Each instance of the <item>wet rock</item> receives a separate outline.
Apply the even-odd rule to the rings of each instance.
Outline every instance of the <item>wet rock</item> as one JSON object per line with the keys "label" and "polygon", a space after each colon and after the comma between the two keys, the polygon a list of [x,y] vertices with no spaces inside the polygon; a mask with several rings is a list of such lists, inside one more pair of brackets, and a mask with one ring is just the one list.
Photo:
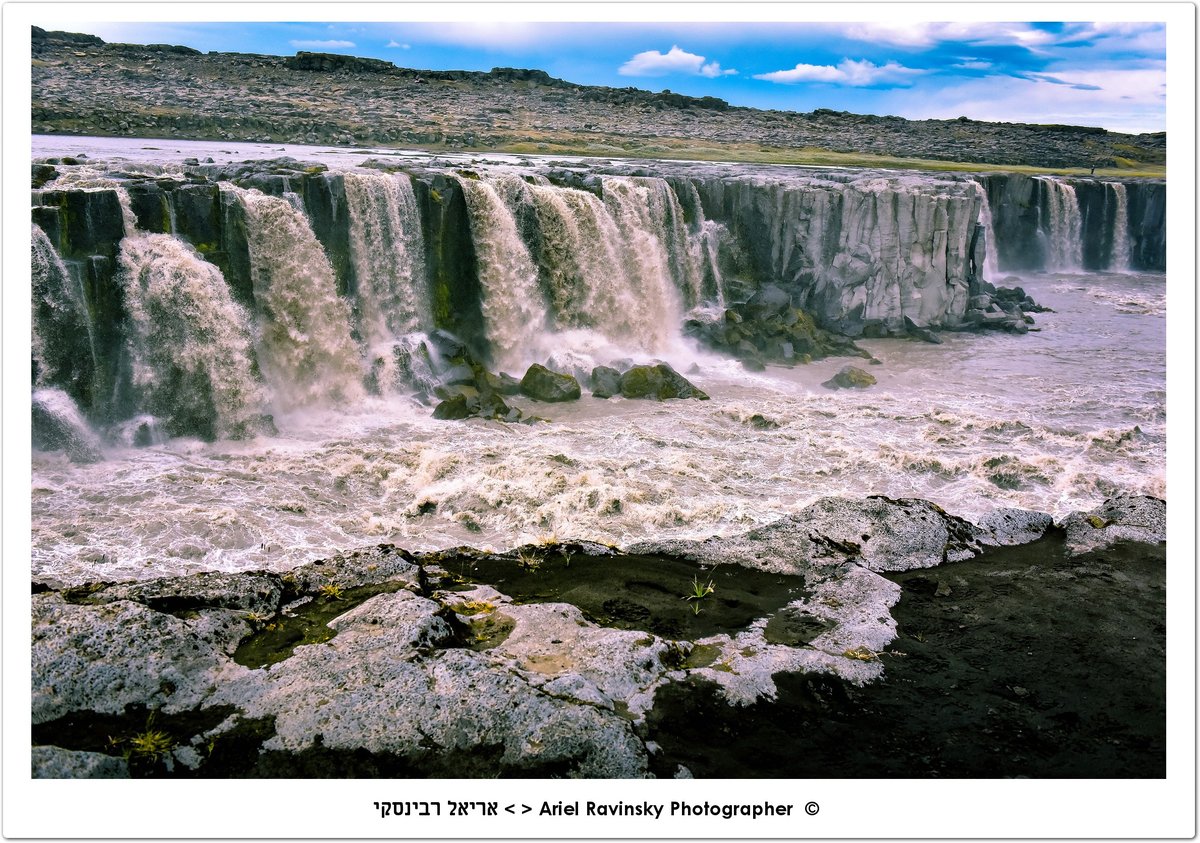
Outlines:
{"label": "wet rock", "polygon": [[520,381],[503,372],[495,374],[485,370],[477,374],[476,382],[482,392],[488,389],[498,394],[510,396],[520,394]]}
{"label": "wet rock", "polygon": [[177,614],[207,608],[224,608],[266,616],[271,614],[278,608],[282,594],[282,586],[277,576],[243,573],[206,572],[186,577],[163,578],[141,582],[115,584],[90,597],[92,602],[107,603],[125,600],[142,604],[157,611]]}
{"label": "wet rock", "polygon": [[832,378],[822,383],[824,387],[831,389],[843,389],[847,388],[864,389],[878,383],[874,377],[865,371],[853,366],[845,366]]}
{"label": "wet rock", "polygon": [[916,325],[907,315],[903,319],[905,328],[909,336],[933,344],[941,344],[942,340],[937,334],[927,328]]}
{"label": "wet rock", "polygon": [[549,694],[599,705],[612,711],[618,701],[631,716],[640,719],[652,705],[653,690],[669,670],[671,644],[659,637],[636,631],[604,628],[587,621],[576,606],[561,602],[523,605],[506,605],[502,611],[515,621],[514,629],[502,642],[490,651],[493,655],[511,658],[530,680]]}
{"label": "wet rock", "polygon": [[1035,541],[1043,536],[1053,525],[1053,518],[1049,513],[1011,508],[1006,508],[991,511],[979,521],[978,525],[986,534],[980,537],[982,543],[1006,546],[1025,544]]}
{"label": "wet rock", "polygon": [[472,383],[463,383],[451,385],[442,385],[434,388],[435,396],[445,401],[461,399],[474,410],[478,410],[481,391]]}
{"label": "wet rock", "polygon": [[593,396],[599,398],[609,398],[621,393],[621,372],[614,368],[606,366],[597,366],[592,371],[590,379],[590,386]]}
{"label": "wet rock", "polygon": [[61,778],[82,779],[107,779],[130,778],[128,762],[123,758],[92,752],[67,750],[54,746],[34,746],[32,750],[32,777],[36,779],[57,779]]}
{"label": "wet rock", "polygon": [[581,395],[579,384],[575,377],[557,372],[535,363],[530,366],[520,384],[522,394],[540,401],[553,402],[560,402],[578,399]]}
{"label": "wet rock", "polygon": [[654,398],[658,400],[692,398],[707,400],[709,396],[698,389],[666,363],[661,363],[653,366],[647,365],[634,366],[620,377],[620,394],[627,398]]}
{"label": "wet rock", "polygon": [[936,566],[945,562],[970,558],[982,552],[984,531],[965,520],[948,514],[935,504],[920,499],[892,499],[874,496],[859,500],[830,497],[821,499],[797,513],[740,535],[699,541],[677,540],[634,544],[629,551],[643,553],[668,553],[710,564],[729,562],[781,573],[802,573],[811,566],[838,566],[852,561],[875,571],[898,571]]}
{"label": "wet rock", "polygon": [[450,332],[442,329],[438,329],[432,332],[429,336],[430,343],[442,358],[451,361],[462,361],[470,357],[467,345],[458,337]]}
{"label": "wet rock", "polygon": [[450,387],[437,387],[435,394],[446,399],[436,406],[432,417],[439,420],[461,420],[472,418],[494,419],[511,422],[519,421],[522,416],[521,411],[511,407],[496,393],[489,389],[483,392],[470,385],[459,385]]}
{"label": "wet rock", "polygon": [[754,318],[760,319],[783,312],[790,308],[792,303],[790,294],[776,284],[767,284],[762,287],[746,301],[746,308]]}
{"label": "wet rock", "polygon": [[1104,548],[1123,541],[1157,544],[1166,541],[1166,502],[1150,496],[1122,495],[1107,500],[1103,505],[1087,513],[1076,511],[1067,516],[1059,526],[1066,531],[1066,544],[1070,552],[1075,555]]}
{"label": "wet rock", "polygon": [[319,591],[323,585],[332,584],[344,589],[398,582],[408,589],[419,589],[420,577],[419,568],[410,553],[387,543],[376,547],[335,556],[322,560],[317,560],[292,569],[282,576],[299,592],[311,594]]}
{"label": "wet rock", "polygon": [[732,305],[719,320],[690,319],[684,324],[684,333],[715,349],[731,354],[743,360],[749,370],[758,371],[767,361],[787,364],[804,363],[830,356],[862,353],[848,337],[838,336],[819,327],[810,314],[790,304],[791,295],[778,286],[769,285],[753,295],[746,302]]}
{"label": "wet rock", "polygon": [[31,186],[35,189],[40,188],[45,184],[55,179],[58,174],[54,166],[47,164],[41,164],[35,163],[31,165],[32,170],[31,177]]}
{"label": "wet rock", "polygon": [[461,394],[440,402],[434,409],[433,418],[440,420],[462,420],[472,417],[478,413],[478,403],[472,406],[466,397]]}

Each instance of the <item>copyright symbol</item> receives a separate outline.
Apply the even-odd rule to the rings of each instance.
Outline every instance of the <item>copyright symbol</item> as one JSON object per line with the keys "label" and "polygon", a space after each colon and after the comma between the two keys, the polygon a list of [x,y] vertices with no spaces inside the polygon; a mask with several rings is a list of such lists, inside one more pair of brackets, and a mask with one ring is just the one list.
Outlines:
{"label": "copyright symbol", "polygon": [[810,816],[816,815],[819,811],[819,805],[815,802],[808,802],[804,807],[805,812]]}

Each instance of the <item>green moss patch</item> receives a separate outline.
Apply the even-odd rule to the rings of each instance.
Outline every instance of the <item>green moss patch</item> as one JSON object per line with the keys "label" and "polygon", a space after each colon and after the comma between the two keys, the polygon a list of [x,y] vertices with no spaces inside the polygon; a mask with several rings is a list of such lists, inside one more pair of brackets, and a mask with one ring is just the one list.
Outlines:
{"label": "green moss patch", "polygon": [[403,580],[344,589],[333,586],[320,590],[313,598],[287,613],[281,613],[269,619],[256,619],[257,630],[242,640],[233,656],[234,662],[250,668],[262,668],[282,661],[293,655],[297,646],[323,643],[336,636],[336,631],[328,626],[328,622],[360,605],[368,599],[379,594],[396,592],[408,585]]}
{"label": "green moss patch", "polygon": [[[451,553],[439,554],[439,564],[448,572],[442,587],[460,588],[468,583],[492,585],[519,603],[567,602],[579,607],[589,620],[606,627],[645,631],[664,638],[692,640],[717,633],[740,631],[759,618],[770,616],[789,603],[809,595],[803,577],[766,573],[730,564],[708,569],[695,563],[665,555],[591,554],[575,543],[529,545],[509,554],[458,555]],[[713,587],[697,589],[697,583]]]}

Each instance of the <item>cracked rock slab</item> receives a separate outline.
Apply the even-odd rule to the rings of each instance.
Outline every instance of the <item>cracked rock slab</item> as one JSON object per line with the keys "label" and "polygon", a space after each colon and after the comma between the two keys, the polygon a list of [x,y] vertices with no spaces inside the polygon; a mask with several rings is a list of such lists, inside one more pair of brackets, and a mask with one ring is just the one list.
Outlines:
{"label": "cracked rock slab", "polygon": [[452,634],[437,602],[401,591],[378,595],[335,621],[340,634],[325,644],[299,646],[293,657],[261,671],[250,672],[219,688],[209,704],[232,704],[251,718],[274,717],[277,733],[263,745],[266,750],[302,751],[317,744],[334,749],[362,749],[420,760],[441,753],[470,753],[481,748],[498,747],[501,768],[537,770],[546,766],[565,767],[571,774],[589,777],[639,777],[647,772],[646,750],[627,720],[589,705],[574,704],[545,693],[514,669],[499,669],[494,656],[462,649],[430,650]]}
{"label": "cracked rock slab", "polygon": [[225,674],[244,670],[230,661],[229,655],[238,640],[250,627],[228,610],[209,610],[188,621],[126,600],[95,606],[76,605],[65,602],[59,594],[47,593],[32,597],[32,722],[42,723],[81,709],[118,715],[128,704],[173,711],[199,706]]}

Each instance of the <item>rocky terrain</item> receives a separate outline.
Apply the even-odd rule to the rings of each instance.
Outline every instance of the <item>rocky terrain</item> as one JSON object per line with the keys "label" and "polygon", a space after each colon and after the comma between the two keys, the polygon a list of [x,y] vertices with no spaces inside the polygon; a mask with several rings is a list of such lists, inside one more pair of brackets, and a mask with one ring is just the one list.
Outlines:
{"label": "rocky terrain", "polygon": [[[52,582],[33,583],[33,770],[35,777],[577,776],[584,777],[983,775],[1155,776],[1164,770],[1163,577],[1164,503],[1151,497],[1121,497],[1056,524],[1044,513],[1002,509],[977,526],[921,500],[861,499],[824,498],[792,517],[725,540],[648,542],[621,550],[589,543],[549,542],[494,555],[466,548],[416,555],[389,545],[306,564],[286,573],[212,573],[131,583],[96,583],[68,588]],[[1092,607],[1128,597],[1119,620]]]}
{"label": "rocky terrain", "polygon": [[1165,162],[1165,133],[1126,135],[1091,127],[994,123],[966,119],[909,121],[898,117],[861,115],[823,109],[802,113],[736,107],[714,97],[693,98],[676,93],[575,85],[537,70],[497,68],[489,72],[415,70],[372,59],[302,52],[290,57],[197,51],[182,46],[110,44],[95,37],[32,28],[32,123],[34,132],[124,136],[492,150],[574,152],[604,156],[711,158],[741,160],[786,160],[800,149],[871,156],[1048,168],[1160,169]]}

